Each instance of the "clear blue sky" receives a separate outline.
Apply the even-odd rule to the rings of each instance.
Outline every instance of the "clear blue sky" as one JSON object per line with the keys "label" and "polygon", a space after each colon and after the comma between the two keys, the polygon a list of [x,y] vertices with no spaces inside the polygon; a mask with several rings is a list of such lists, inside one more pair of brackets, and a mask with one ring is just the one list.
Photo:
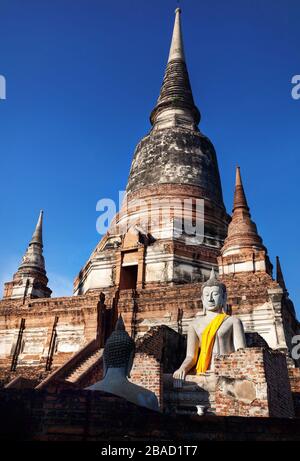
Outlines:
{"label": "clear blue sky", "polygon": [[[0,281],[10,280],[30,239],[40,208],[45,210],[44,251],[51,287],[56,295],[71,294],[72,281],[89,256],[100,237],[96,231],[96,201],[104,197],[117,199],[119,190],[125,188],[133,152],[137,142],[150,130],[149,115],[158,95],[166,63],[177,2],[169,0],[104,1],[100,0],[0,0],[0,73],[7,79],[7,99],[0,102],[1,202]],[[182,0],[181,5],[186,56],[195,100],[202,114],[201,130],[210,137],[217,151],[225,202],[229,213],[232,206],[235,165],[240,164],[252,215],[274,263],[276,254],[280,256],[288,288],[297,308],[300,302],[299,241],[300,214],[299,209],[300,100],[291,99],[291,77],[300,73],[299,49],[300,39],[300,0]]]}

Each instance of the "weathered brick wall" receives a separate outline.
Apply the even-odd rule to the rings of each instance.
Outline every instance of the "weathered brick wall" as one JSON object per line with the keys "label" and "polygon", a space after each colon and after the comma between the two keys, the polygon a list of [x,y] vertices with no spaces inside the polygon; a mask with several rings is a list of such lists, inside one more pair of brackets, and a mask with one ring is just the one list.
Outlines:
{"label": "weathered brick wall", "polygon": [[[150,289],[137,290],[137,302],[138,310],[136,320],[136,329],[139,334],[147,333],[149,329],[158,324],[158,320],[162,324],[169,325],[173,328],[177,329],[178,325],[178,310],[183,309],[183,318],[192,318],[197,312],[202,310],[201,295],[201,283],[191,283],[171,287],[166,285],[160,284]],[[132,315],[132,299],[127,299],[121,290],[118,306],[119,313],[121,313],[127,330],[130,334],[131,329]]]}
{"label": "weathered brick wall", "polygon": [[300,368],[296,368],[293,363],[292,359],[288,359],[288,370],[291,389],[294,403],[295,416],[300,418]]}
{"label": "weathered brick wall", "polygon": [[162,365],[154,356],[144,353],[136,353],[134,361],[134,365],[131,374],[131,381],[155,393],[158,399],[160,406],[162,406]]}
{"label": "weathered brick wall", "polygon": [[141,339],[137,341],[136,348],[136,352],[133,369],[131,374],[131,378],[133,382],[142,386],[154,392],[158,398],[161,408],[163,408],[163,373],[168,373],[172,372],[180,365],[183,360],[185,351],[185,339],[178,333],[164,325],[151,328]]}
{"label": "weathered brick wall", "polygon": [[27,380],[32,380],[33,386],[36,385],[43,380],[52,372],[56,369],[54,368],[49,372],[45,371],[45,366],[26,366],[28,367],[22,366],[18,367],[16,371],[12,372],[9,366],[0,368],[0,387],[4,386],[17,377],[22,377]]}
{"label": "weathered brick wall", "polygon": [[186,347],[186,338],[172,329],[165,325],[161,325],[153,327],[141,338],[137,341],[136,348],[138,352],[144,352],[153,355],[158,361],[162,362],[164,373],[171,373],[179,367],[185,357]]}
{"label": "weathered brick wall", "polygon": [[292,392],[296,392],[300,393],[300,368],[290,367],[288,369],[291,387]]}
{"label": "weathered brick wall", "polygon": [[239,441],[243,440],[266,441],[300,441],[300,428],[299,421],[295,419],[265,418],[250,418],[202,416],[169,416],[137,406],[118,397],[98,391],[92,392],[81,390],[74,390],[70,388],[52,392],[28,390],[0,390],[0,440],[11,441],[25,440],[44,441],[106,441],[111,440],[128,441],[164,441],[168,440],[185,441]]}
{"label": "weathered brick wall", "polygon": [[[97,331],[97,306],[99,299],[99,294],[94,294],[90,296],[67,297],[47,299],[28,299],[23,306],[22,300],[4,300],[0,301],[0,328],[2,335],[2,341],[5,342],[5,332],[19,331],[21,319],[25,318],[25,327],[23,335],[21,351],[18,360],[18,365],[17,370],[21,366],[28,366],[33,365],[33,369],[37,364],[43,365],[46,363],[55,317],[59,317],[57,327],[60,332],[58,335],[58,344],[60,340],[70,348],[55,351],[52,364],[54,368],[63,364],[79,349],[92,339],[96,337]],[[4,359],[8,360],[11,364],[13,350],[17,336],[17,332],[8,339],[12,342],[6,356],[1,355],[0,364],[0,369]],[[27,343],[33,345],[36,350],[25,352]],[[36,339],[37,331],[39,335]]]}
{"label": "weathered brick wall", "polygon": [[263,349],[263,356],[266,380],[268,388],[269,417],[294,417],[294,408],[292,395],[288,372],[286,357],[284,353],[282,353],[268,349]]}
{"label": "weathered brick wall", "polygon": [[250,416],[267,417],[271,416],[282,417],[293,417],[294,413],[291,393],[289,385],[285,355],[279,352],[261,348],[247,348],[228,355],[216,358],[215,362],[216,372],[218,376],[216,391],[216,414],[227,416]]}
{"label": "weathered brick wall", "polygon": [[231,415],[248,416],[269,416],[267,397],[267,384],[265,378],[265,374],[263,360],[263,355],[261,350],[254,348],[241,350],[226,356],[220,356],[215,359],[215,368],[218,379],[215,396],[216,414],[227,416]]}
{"label": "weathered brick wall", "polygon": [[0,360],[0,388],[2,387],[9,382],[10,375],[11,371],[10,372],[12,359],[11,357],[8,358]]}
{"label": "weathered brick wall", "polygon": [[[48,299],[27,299],[23,306],[22,300],[0,300],[0,328],[4,344],[5,331],[9,332],[14,329],[18,332],[22,318],[25,318],[25,327],[16,372],[10,372],[13,355],[12,354],[14,343],[11,344],[11,352],[7,351],[6,355],[2,354],[0,358],[0,387],[18,376],[22,376],[27,379],[34,379],[38,382],[42,381],[50,373],[45,371],[50,342],[55,318],[57,315],[58,319],[57,328],[64,332],[58,334],[52,363],[51,372],[62,366],[79,350],[97,336],[97,326],[99,295],[99,291],[84,296],[67,297]],[[38,345],[38,350],[32,355],[31,351],[23,353],[27,343]],[[66,345],[70,345],[70,351],[66,346],[64,352],[56,348],[60,340]],[[107,305],[110,306],[111,300],[108,293]],[[36,332],[41,330],[37,341],[35,338]],[[16,342],[17,332],[13,337]]]}
{"label": "weathered brick wall", "polygon": [[160,406],[162,406],[162,375],[163,371],[162,362],[162,358],[164,342],[164,327],[157,327],[150,330],[141,340],[137,341],[133,368],[131,374],[131,381],[148,389],[155,393],[158,399]]}
{"label": "weathered brick wall", "polygon": [[[283,326],[285,338],[290,355],[292,355],[292,351],[294,346],[293,339],[295,336],[300,334],[300,324],[297,319],[294,306],[291,300],[285,295],[282,300],[282,307],[281,311],[282,315]],[[300,358],[291,361],[298,367],[300,367]]]}
{"label": "weathered brick wall", "polygon": [[143,337],[137,341],[136,346],[136,351],[141,353],[145,353],[152,356],[156,358],[157,361],[162,361],[164,343],[165,331],[166,328],[163,324],[162,326],[152,327]]}
{"label": "weathered brick wall", "polygon": [[271,288],[275,288],[278,286],[277,282],[273,281],[271,276],[266,273],[260,273],[244,272],[246,273],[241,273],[225,275],[220,276],[221,281],[226,284],[228,296],[228,302],[232,307],[232,313],[237,314],[252,312],[256,308],[269,300],[268,289]]}

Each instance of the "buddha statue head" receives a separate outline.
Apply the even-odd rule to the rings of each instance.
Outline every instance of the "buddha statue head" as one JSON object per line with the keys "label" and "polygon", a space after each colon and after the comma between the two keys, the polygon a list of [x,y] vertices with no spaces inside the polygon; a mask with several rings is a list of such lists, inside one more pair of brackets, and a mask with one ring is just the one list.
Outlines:
{"label": "buddha statue head", "polygon": [[115,395],[125,399],[137,405],[157,411],[159,410],[159,404],[156,395],[151,391],[141,386],[134,383],[129,380],[135,352],[135,344],[133,340],[126,331],[121,314],[115,326],[115,329],[107,340],[103,351],[104,373],[103,378],[99,381],[86,388],[87,390],[100,391]]}
{"label": "buddha statue head", "polygon": [[202,297],[201,297],[203,305],[204,311],[207,311],[219,313],[226,310],[226,303],[227,299],[226,286],[217,279],[213,267],[211,271],[210,277],[202,286],[201,291]]}
{"label": "buddha statue head", "polygon": [[134,341],[125,330],[125,326],[121,314],[116,324],[115,329],[107,340],[105,345],[103,354],[104,360],[104,377],[110,368],[121,368],[125,369],[125,373],[127,377],[130,377],[130,373],[133,363],[135,349],[135,345]]}

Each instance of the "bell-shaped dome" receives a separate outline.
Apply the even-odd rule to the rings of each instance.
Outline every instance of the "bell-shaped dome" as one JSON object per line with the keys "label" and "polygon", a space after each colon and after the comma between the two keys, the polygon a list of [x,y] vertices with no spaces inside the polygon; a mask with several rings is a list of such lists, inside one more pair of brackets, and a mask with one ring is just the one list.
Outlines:
{"label": "bell-shaped dome", "polygon": [[132,164],[127,187],[127,193],[134,192],[139,189],[154,185],[165,184],[191,185],[199,188],[199,197],[211,199],[223,207],[223,202],[220,178],[215,150],[210,140],[198,131],[185,130],[180,128],[168,128],[161,130],[152,130],[138,145],[135,152]]}

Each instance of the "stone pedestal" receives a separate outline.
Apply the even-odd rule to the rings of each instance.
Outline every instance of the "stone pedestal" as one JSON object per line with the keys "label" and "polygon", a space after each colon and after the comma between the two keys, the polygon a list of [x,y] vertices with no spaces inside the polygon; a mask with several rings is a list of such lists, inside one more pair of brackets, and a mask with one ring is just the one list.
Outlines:
{"label": "stone pedestal", "polygon": [[247,348],[227,355],[216,357],[214,362],[215,370],[198,375],[188,374],[181,388],[174,388],[174,380],[171,374],[164,374],[163,381],[163,395],[164,411],[168,413],[183,414],[200,414],[204,408],[204,414],[214,414],[218,416],[229,416],[282,417],[289,418],[294,416],[294,408],[285,354],[281,352],[264,348]]}
{"label": "stone pedestal", "polygon": [[164,388],[164,410],[166,413],[187,414],[201,414],[202,410],[206,414],[215,414],[215,398],[216,376],[214,372],[208,372],[198,375],[188,374],[181,388],[174,388],[174,380],[171,374],[164,374],[163,382]]}

